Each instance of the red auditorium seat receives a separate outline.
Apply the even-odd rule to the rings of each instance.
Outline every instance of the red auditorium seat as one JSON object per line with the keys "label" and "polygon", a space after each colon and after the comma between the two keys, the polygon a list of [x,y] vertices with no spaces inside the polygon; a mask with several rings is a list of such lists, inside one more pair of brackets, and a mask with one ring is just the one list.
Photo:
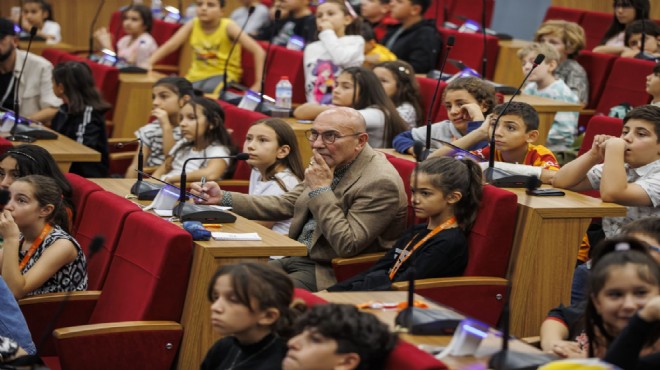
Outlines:
{"label": "red auditorium seat", "polygon": [[585,11],[580,24],[584,28],[586,39],[586,44],[585,49],[590,50],[599,45],[600,42],[612,22],[613,17],[612,13]]}
{"label": "red auditorium seat", "polygon": [[[416,77],[420,87],[420,92],[422,99],[422,106],[424,117],[423,123],[426,123],[430,105],[437,85],[437,80],[424,77]],[[447,84],[445,82],[441,82],[436,99],[431,112],[432,123],[440,120],[441,112],[440,114],[442,103],[442,94]]]}
{"label": "red auditorium seat", "polygon": [[646,61],[632,58],[617,58],[614,62],[601,96],[595,109],[596,113],[600,113],[607,114],[612,107],[625,102],[634,107],[649,103],[651,98],[645,91],[646,77],[651,74],[655,63],[650,61]]}
{"label": "red auditorium seat", "polygon": [[583,10],[565,7],[555,6],[550,6],[547,10],[543,21],[554,20],[563,20],[580,24],[584,16],[585,11]]}
{"label": "red auditorium seat", "polygon": [[590,120],[587,126],[583,140],[578,153],[578,157],[590,150],[592,146],[594,137],[603,134],[617,137],[621,136],[623,125],[623,120],[619,118],[604,116],[603,114],[598,116],[593,116]]}
{"label": "red auditorium seat", "polygon": [[597,53],[587,50],[583,50],[578,55],[577,60],[587,73],[589,84],[589,101],[585,108],[588,109],[594,109],[597,105],[603,92],[607,80],[615,60],[617,59],[617,56],[609,54]]}
{"label": "red auditorium seat", "polygon": [[14,148],[13,143],[3,137],[0,137],[0,154],[4,154],[7,150]]}
{"label": "red auditorium seat", "polygon": [[448,16],[449,10],[449,4],[450,0],[435,0],[437,1],[432,1],[430,6],[424,14],[425,19],[436,19],[436,28],[440,29],[440,28],[444,26],[444,21]]}
{"label": "red auditorium seat", "polygon": [[430,354],[420,349],[414,345],[403,340],[399,340],[388,357],[385,370],[398,370],[402,369],[411,370],[443,370],[448,369],[448,367]]}
{"label": "red auditorium seat", "polygon": [[93,192],[104,190],[99,185],[80,176],[72,173],[64,173],[65,176],[71,185],[73,194],[72,199],[76,212],[76,216],[73,227],[70,234],[74,235],[77,228],[81,221],[80,214],[85,207],[88,197]]}
{"label": "red auditorium seat", "polygon": [[67,52],[57,49],[51,48],[47,48],[42,51],[42,57],[43,57],[49,61],[50,61],[53,66],[56,65],[61,62],[64,57],[64,55],[68,54]]}
{"label": "red auditorium seat", "polygon": [[[444,43],[452,34],[455,38],[455,42],[454,46],[449,53],[448,58],[461,61],[467,66],[475,70],[481,74],[484,51],[483,35],[480,33],[462,33],[452,30],[444,28],[440,30]],[[486,78],[492,80],[499,50],[499,42],[497,38],[493,36],[487,36],[486,40],[487,65]],[[452,74],[459,72],[459,69],[447,61],[444,72]],[[439,58],[437,67],[439,68],[443,58]]]}
{"label": "red auditorium seat", "polygon": [[[483,0],[448,0],[449,6],[449,15],[448,20],[459,25],[465,22],[462,18],[470,19],[480,24],[482,23]],[[487,27],[490,27],[494,6],[494,0],[486,0],[486,23]]]}

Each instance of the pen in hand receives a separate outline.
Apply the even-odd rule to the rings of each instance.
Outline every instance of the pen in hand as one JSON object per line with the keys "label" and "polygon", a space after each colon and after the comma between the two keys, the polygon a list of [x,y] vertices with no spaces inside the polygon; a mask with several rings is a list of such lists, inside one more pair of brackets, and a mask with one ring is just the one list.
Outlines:
{"label": "pen in hand", "polygon": [[200,197],[204,199],[205,199],[204,195],[205,191],[206,177],[204,176],[202,176],[201,181],[201,190]]}

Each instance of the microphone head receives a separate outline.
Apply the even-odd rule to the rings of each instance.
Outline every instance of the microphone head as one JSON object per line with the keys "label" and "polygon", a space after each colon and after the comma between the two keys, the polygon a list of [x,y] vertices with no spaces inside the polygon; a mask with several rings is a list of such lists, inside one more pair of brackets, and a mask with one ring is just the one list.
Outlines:
{"label": "microphone head", "polygon": [[422,153],[424,149],[424,143],[418,140],[415,140],[413,146],[413,152],[418,161],[422,161],[421,160]]}
{"label": "microphone head", "polygon": [[254,12],[256,8],[254,5],[253,5],[248,8],[248,17],[252,15]]}
{"label": "microphone head", "polygon": [[38,31],[38,28],[36,26],[32,26],[29,33],[30,33],[30,37],[35,37]]}
{"label": "microphone head", "polygon": [[234,158],[237,160],[245,160],[249,159],[249,154],[245,153],[239,153],[234,156]]}
{"label": "microphone head", "polygon": [[454,46],[455,41],[455,37],[454,35],[450,35],[447,40],[447,47],[450,47]]}
{"label": "microphone head", "polygon": [[275,12],[274,16],[275,20],[276,21],[280,19],[281,15],[281,13],[282,13],[280,9],[277,9]]}
{"label": "microphone head", "polygon": [[89,255],[87,259],[90,260],[92,257],[94,255],[100,250],[103,245],[105,241],[105,239],[103,236],[97,235],[91,241],[88,247],[88,253]]}
{"label": "microphone head", "polygon": [[545,55],[543,54],[538,54],[535,59],[533,63],[535,66],[540,64],[544,61],[545,57]]}
{"label": "microphone head", "polygon": [[4,208],[5,205],[9,202],[10,198],[11,195],[9,191],[5,189],[0,189],[0,210]]}
{"label": "microphone head", "polygon": [[541,183],[540,179],[535,176],[528,176],[527,180],[525,184],[525,187],[527,191],[532,191],[538,188],[541,184]]}

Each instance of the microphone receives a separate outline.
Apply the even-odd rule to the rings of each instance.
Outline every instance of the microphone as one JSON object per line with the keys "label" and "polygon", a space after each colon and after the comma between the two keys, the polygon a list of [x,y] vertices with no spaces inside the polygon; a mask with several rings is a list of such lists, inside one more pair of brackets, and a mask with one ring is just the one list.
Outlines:
{"label": "microphone", "polygon": [[119,149],[123,148],[132,143],[138,142],[138,158],[137,179],[130,189],[130,193],[136,195],[139,200],[153,200],[164,185],[143,181],[144,166],[143,151],[143,141],[139,138],[129,141],[117,143],[114,146]]}
{"label": "microphone", "polygon": [[426,149],[422,152],[420,157],[418,157],[418,160],[421,161],[425,160],[428,156],[430,152],[431,144],[432,120],[433,107],[437,98],[438,93],[440,85],[442,82],[441,78],[444,70],[447,59],[452,47],[454,46],[455,38],[452,34],[447,41],[447,48],[439,71],[439,75],[432,99],[430,104],[428,108],[427,116],[426,145]]}
{"label": "microphone", "polygon": [[95,25],[100,14],[102,8],[104,4],[105,0],[100,0],[100,1],[95,14],[92,20],[90,27],[89,42],[88,55],[88,59],[91,59],[93,53],[94,47],[93,49],[94,43],[94,37],[93,37]]}
{"label": "microphone", "polygon": [[36,26],[31,26],[30,33],[28,43],[26,50],[26,54],[24,59],[17,79],[14,88],[14,124],[10,131],[11,136],[7,137],[8,140],[13,141],[21,141],[32,142],[36,140],[27,140],[24,135],[15,135],[18,126],[21,120],[20,113],[20,109],[19,88],[29,55],[30,48],[35,36],[36,36],[38,30]]}
{"label": "microphone", "polygon": [[270,51],[272,45],[274,41],[276,34],[277,24],[281,16],[281,10],[277,9],[274,15],[274,25],[266,52],[262,69],[262,75],[260,83],[260,101],[256,107],[255,111],[266,114],[271,110],[266,108],[265,107],[264,101],[265,85],[266,73]]}
{"label": "microphone", "polygon": [[486,0],[482,0],[482,27],[481,27],[483,38],[483,50],[482,69],[481,73],[482,79],[486,79],[486,75],[488,59],[487,54],[487,37],[486,26],[487,28],[486,21]]}
{"label": "microphone", "polygon": [[231,46],[227,57],[224,64],[223,73],[223,86],[220,93],[219,99],[226,100],[226,96],[228,83],[227,79],[228,69],[228,65],[232,54],[242,34],[248,23],[250,18],[255,10],[255,6],[249,6],[248,13],[247,17],[243,23],[239,32],[237,36],[233,41]]}
{"label": "microphone", "polygon": [[[514,175],[506,171],[494,167],[495,157],[495,133],[500,119],[506,112],[509,106],[515,97],[520,91],[535,68],[545,60],[545,54],[538,54],[534,61],[532,67],[500,113],[496,118],[492,127],[492,131],[489,146],[489,162],[488,166],[484,171],[486,182],[499,187],[525,187],[529,177],[521,175]],[[535,181],[538,183],[538,179],[534,177]]]}
{"label": "microphone", "polygon": [[183,164],[180,179],[180,190],[179,203],[173,208],[173,215],[179,218],[180,222],[187,221],[199,221],[205,223],[231,223],[236,221],[236,217],[228,212],[223,211],[211,206],[193,204],[186,202],[187,198],[185,189],[187,180],[186,169],[187,164],[193,160],[222,159],[247,160],[250,156],[246,153],[240,153],[230,156],[194,157],[186,159]]}

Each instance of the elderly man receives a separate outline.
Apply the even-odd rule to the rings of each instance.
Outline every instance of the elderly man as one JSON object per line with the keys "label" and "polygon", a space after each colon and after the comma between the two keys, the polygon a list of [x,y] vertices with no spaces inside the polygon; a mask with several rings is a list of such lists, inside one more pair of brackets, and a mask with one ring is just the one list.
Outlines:
{"label": "elderly man", "polygon": [[365,121],[355,109],[342,107],[328,110],[318,116],[307,133],[313,149],[313,158],[305,172],[305,180],[291,191],[280,196],[253,196],[237,193],[223,192],[216,183],[208,183],[202,188],[200,184],[192,184],[193,193],[204,193],[208,198],[206,203],[232,206],[235,212],[251,219],[264,220],[279,220],[293,218],[288,236],[308,246],[308,257],[288,257],[270,262],[283,268],[299,287],[313,291],[322,290],[336,282],[330,263],[334,257],[349,257],[390,247],[406,228],[406,212],[407,202],[403,184],[399,175],[383,154],[374,151],[368,144]]}
{"label": "elderly man", "polygon": [[35,121],[49,123],[56,113],[62,101],[54,95],[52,84],[52,64],[47,60],[39,56],[17,49],[18,39],[12,22],[0,17],[0,107],[13,111],[15,95],[16,82],[26,57],[25,69],[18,87],[20,110],[19,114]]}

